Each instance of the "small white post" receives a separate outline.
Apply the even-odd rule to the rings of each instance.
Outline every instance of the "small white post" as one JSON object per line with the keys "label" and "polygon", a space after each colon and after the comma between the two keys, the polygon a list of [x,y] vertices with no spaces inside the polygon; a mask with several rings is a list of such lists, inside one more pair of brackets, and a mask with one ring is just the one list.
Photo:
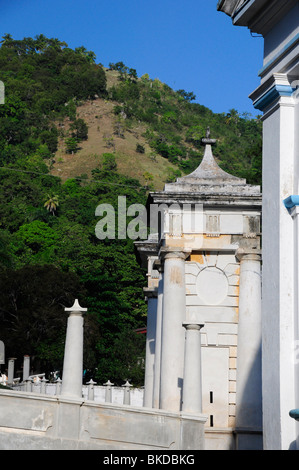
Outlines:
{"label": "small white post", "polygon": [[56,390],[55,394],[57,395],[60,395],[61,394],[62,384],[62,380],[59,378],[58,378],[55,383],[56,383]]}
{"label": "small white post", "polygon": [[108,403],[112,403],[112,387],[114,384],[109,381],[111,380],[109,380],[103,385],[106,386],[105,397],[105,402]]}
{"label": "small white post", "polygon": [[130,387],[132,387],[132,386],[127,379],[126,383],[121,387],[124,387],[124,395],[123,404],[128,405],[130,405]]}
{"label": "small white post", "polygon": [[88,386],[88,400],[94,400],[94,385],[97,383],[95,382],[91,379],[87,384]]}
{"label": "small white post", "polygon": [[33,382],[31,378],[29,377],[28,377],[25,382],[25,391],[28,392],[32,392],[32,384]]}
{"label": "small white post", "polygon": [[41,388],[40,393],[42,394],[46,394],[46,383],[49,381],[44,377],[46,376],[44,376],[41,381]]}

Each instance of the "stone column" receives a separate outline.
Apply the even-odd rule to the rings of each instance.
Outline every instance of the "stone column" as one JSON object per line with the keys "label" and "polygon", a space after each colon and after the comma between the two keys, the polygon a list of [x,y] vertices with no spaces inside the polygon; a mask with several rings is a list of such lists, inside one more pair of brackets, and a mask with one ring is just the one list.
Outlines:
{"label": "stone column", "polygon": [[261,360],[261,268],[260,270],[261,259],[259,250],[246,251],[238,250],[237,257],[240,261],[239,309],[238,338],[237,363],[236,408],[236,421],[237,445],[239,450],[254,449],[262,448],[262,383]]}
{"label": "stone column", "polygon": [[147,302],[148,306],[147,313],[147,322],[146,345],[146,351],[145,374],[144,393],[143,406],[152,408],[153,402],[154,371],[155,359],[156,328],[157,306],[157,289],[149,289],[145,288],[144,291],[147,297]]}
{"label": "stone column", "polygon": [[182,409],[184,412],[197,413],[202,413],[202,395],[201,350],[201,335],[200,331],[204,324],[186,323],[182,324],[186,328],[185,345],[184,374],[183,389],[183,402]]}
{"label": "stone column", "polygon": [[29,355],[25,355],[23,359],[23,382],[25,382],[28,378],[30,374],[30,357]]}
{"label": "stone column", "polygon": [[186,312],[185,271],[185,254],[181,251],[169,251],[164,252],[164,282],[163,307],[161,354],[160,394],[160,408],[166,410],[177,412],[181,411],[182,399],[182,393],[184,362],[184,354],[185,332],[182,325],[185,320]]}
{"label": "stone column", "polygon": [[12,385],[13,384],[14,374],[14,370],[15,362],[16,358],[10,358],[8,361],[8,382],[7,380],[8,385]]}
{"label": "stone column", "polygon": [[164,273],[160,272],[160,276],[158,288],[157,316],[156,323],[156,329],[155,352],[154,379],[153,398],[153,408],[159,408],[160,390],[160,383],[161,361],[161,344],[162,326],[163,304],[163,274]]}
{"label": "stone column", "polygon": [[83,364],[83,312],[87,312],[87,309],[80,306],[76,298],[73,307],[64,309],[70,313],[68,319],[63,368],[62,387],[61,394],[78,398],[82,398],[82,386]]}

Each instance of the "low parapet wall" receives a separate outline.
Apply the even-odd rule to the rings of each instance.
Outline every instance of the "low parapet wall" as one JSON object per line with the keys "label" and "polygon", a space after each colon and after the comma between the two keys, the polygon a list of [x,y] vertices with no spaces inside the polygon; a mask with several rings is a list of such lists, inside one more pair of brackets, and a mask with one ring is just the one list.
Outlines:
{"label": "low parapet wall", "polygon": [[133,450],[204,450],[204,425],[206,421],[206,416],[200,415],[189,415],[185,413],[174,413],[158,410],[121,405],[98,404],[92,401],[74,399],[62,396],[35,395],[29,392],[15,392],[0,390],[0,450],[7,450]]}

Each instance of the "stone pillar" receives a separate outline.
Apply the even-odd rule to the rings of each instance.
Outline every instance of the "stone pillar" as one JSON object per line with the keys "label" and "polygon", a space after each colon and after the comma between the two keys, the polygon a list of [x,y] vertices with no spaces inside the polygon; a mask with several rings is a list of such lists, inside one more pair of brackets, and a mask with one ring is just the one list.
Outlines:
{"label": "stone pillar", "polygon": [[88,400],[94,400],[94,385],[96,385],[96,381],[95,383],[92,379],[87,383],[88,387]]}
{"label": "stone pillar", "polygon": [[32,392],[33,382],[33,381],[29,376],[25,381],[25,391],[28,392]]}
{"label": "stone pillar", "polygon": [[239,309],[238,338],[237,363],[236,410],[237,449],[241,450],[253,450],[262,448],[262,383],[261,360],[261,268],[260,270],[261,259],[259,250],[246,251],[238,250],[237,257],[240,261]]}
{"label": "stone pillar", "polygon": [[143,406],[151,408],[153,404],[153,394],[155,355],[156,331],[157,303],[157,289],[144,289],[147,297],[147,302],[148,306],[147,313],[147,322],[146,345],[146,351],[145,374],[144,393]]}
{"label": "stone pillar", "polygon": [[41,394],[46,394],[46,385],[48,381],[44,376],[41,381]]}
{"label": "stone pillar", "polygon": [[126,383],[121,387],[124,387],[124,393],[123,400],[123,404],[128,405],[130,405],[130,389],[132,386],[127,379]]}
{"label": "stone pillar", "polygon": [[25,382],[28,378],[30,374],[30,357],[29,355],[25,355],[23,359],[23,382]]}
{"label": "stone pillar", "polygon": [[70,312],[68,320],[66,338],[64,358],[62,384],[61,394],[78,398],[82,398],[82,386],[83,364],[83,312],[87,312],[87,309],[80,306],[76,298],[73,307],[64,309]]}
{"label": "stone pillar", "polygon": [[185,332],[182,325],[185,320],[186,311],[185,272],[185,254],[181,251],[165,251],[164,258],[164,282],[163,307],[161,354],[160,394],[160,409],[177,412],[181,410],[184,362],[184,354]]}
{"label": "stone pillar", "polygon": [[295,104],[292,87],[287,74],[281,73],[275,73],[264,82],[251,95],[255,107],[263,112],[263,206],[262,229],[263,239],[262,304],[263,320],[262,327],[263,349],[262,361],[263,411],[263,432],[264,450],[287,450],[296,437],[295,422],[290,423],[289,411],[295,404],[295,380],[293,363],[289,359],[293,354],[293,342],[295,293],[293,281],[294,263],[294,243],[293,222],[283,204],[283,200],[291,194],[297,193],[298,175],[298,154],[296,155],[295,142],[298,132],[295,120]]}
{"label": "stone pillar", "polygon": [[161,344],[162,326],[163,304],[163,274],[161,271],[160,275],[158,289],[157,313],[156,324],[156,329],[155,352],[154,379],[153,396],[153,408],[159,408],[160,390],[160,383],[161,361]]}
{"label": "stone pillar", "polygon": [[0,365],[3,364],[5,364],[5,347],[4,342],[0,340]]}
{"label": "stone pillar", "polygon": [[8,382],[7,380],[8,385],[12,385],[13,383],[14,375],[14,371],[15,359],[17,358],[10,358],[8,361]]}
{"label": "stone pillar", "polygon": [[112,403],[112,387],[114,384],[109,381],[111,380],[109,380],[103,385],[106,386],[105,395],[105,402],[108,403]]}
{"label": "stone pillar", "polygon": [[182,324],[186,328],[185,345],[184,374],[183,389],[183,402],[182,409],[184,412],[197,413],[202,413],[202,395],[201,350],[201,335],[200,331],[204,324],[186,323]]}
{"label": "stone pillar", "polygon": [[62,385],[62,380],[59,378],[55,381],[56,385],[56,389],[55,393],[58,397],[61,393]]}

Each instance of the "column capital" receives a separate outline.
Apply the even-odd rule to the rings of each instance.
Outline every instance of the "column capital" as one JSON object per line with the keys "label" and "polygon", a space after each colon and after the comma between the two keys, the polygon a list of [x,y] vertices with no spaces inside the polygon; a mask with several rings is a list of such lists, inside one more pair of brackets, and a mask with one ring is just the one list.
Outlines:
{"label": "column capital", "polygon": [[166,259],[181,259],[186,260],[191,253],[191,250],[186,249],[178,247],[161,247],[160,251],[159,252],[159,256],[162,262]]}
{"label": "column capital", "polygon": [[266,114],[276,105],[278,104],[280,99],[285,98],[289,98],[288,104],[294,107],[294,104],[292,96],[295,89],[290,83],[287,74],[278,73],[274,73],[267,81],[263,83],[249,96],[253,102],[253,106]]}
{"label": "column capital", "polygon": [[70,315],[77,314],[77,315],[81,315],[89,309],[81,307],[78,301],[78,299],[75,299],[73,306],[68,308],[67,307],[64,309],[66,312],[70,312]]}
{"label": "column capital", "polygon": [[261,250],[259,249],[248,249],[238,248],[235,255],[237,259],[241,262],[244,260],[250,260],[257,261],[261,261]]}
{"label": "column capital", "polygon": [[190,322],[192,321],[187,321],[182,323],[183,327],[187,330],[199,330],[205,326],[206,325],[202,323]]}

